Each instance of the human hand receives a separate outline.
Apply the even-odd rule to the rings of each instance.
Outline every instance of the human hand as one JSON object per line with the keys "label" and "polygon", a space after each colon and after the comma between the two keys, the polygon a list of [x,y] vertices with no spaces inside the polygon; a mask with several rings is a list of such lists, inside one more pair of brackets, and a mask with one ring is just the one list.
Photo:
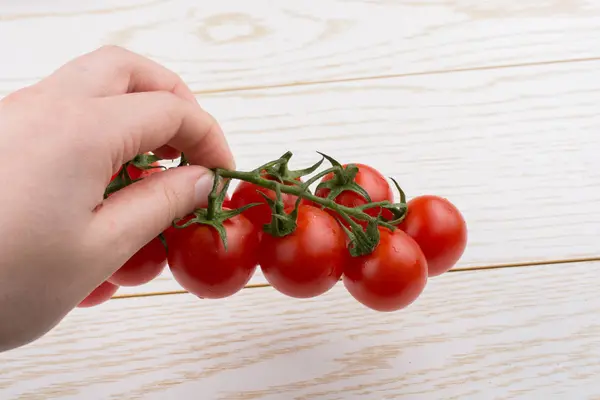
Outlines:
{"label": "human hand", "polygon": [[[233,158],[222,132],[216,121],[198,105],[193,94],[177,75],[149,60],[117,47],[104,47],[70,62],[39,83],[11,94],[0,101],[0,153],[5,159],[0,173],[0,237],[0,351],[16,347],[35,340],[50,330],[89,293],[110,276],[138,250],[165,229],[174,218],[182,217],[205,199],[212,186],[212,175],[208,167],[234,168]],[[174,149],[185,152],[191,166],[172,169],[147,177],[103,200],[104,191],[111,177],[121,165],[138,154],[154,150],[157,155],[175,159],[179,154]]]}

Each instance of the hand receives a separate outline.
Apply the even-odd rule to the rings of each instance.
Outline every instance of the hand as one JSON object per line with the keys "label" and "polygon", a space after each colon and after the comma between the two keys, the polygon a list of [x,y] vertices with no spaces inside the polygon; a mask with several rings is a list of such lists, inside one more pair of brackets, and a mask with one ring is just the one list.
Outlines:
{"label": "hand", "polygon": [[[50,330],[89,293],[110,276],[138,250],[165,229],[174,218],[184,216],[205,199],[212,185],[212,175],[207,168],[234,168],[233,158],[218,123],[198,105],[193,94],[177,75],[149,60],[118,47],[104,47],[96,51],[73,60],[39,83],[9,95],[0,101],[0,153],[4,158],[0,178],[0,351],[31,342]],[[178,157],[174,149],[184,152],[192,165],[155,174],[120,191],[103,201],[103,193],[112,176],[123,163],[144,152],[153,151],[159,156]]]}

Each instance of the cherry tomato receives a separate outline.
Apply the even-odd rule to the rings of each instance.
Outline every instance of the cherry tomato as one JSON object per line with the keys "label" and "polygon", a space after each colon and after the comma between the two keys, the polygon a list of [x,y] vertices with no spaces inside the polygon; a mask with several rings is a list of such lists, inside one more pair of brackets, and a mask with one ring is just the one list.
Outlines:
{"label": "cherry tomato", "polygon": [[[262,229],[263,225],[270,223],[272,212],[270,207],[265,199],[259,192],[263,193],[273,200],[277,199],[274,191],[245,181],[241,181],[236,188],[233,193],[229,204],[231,208],[239,208],[245,205],[253,203],[262,203],[262,205],[251,207],[242,214],[251,221],[256,226]],[[282,193],[282,199],[284,204],[284,208],[293,207],[298,197],[286,193]],[[273,180],[270,176],[263,174],[263,178]]]}
{"label": "cherry tomato", "polygon": [[166,250],[159,238],[154,238],[137,252],[118,270],[108,279],[112,283],[121,286],[138,286],[149,282],[161,274],[166,266],[167,260],[167,255]]}
{"label": "cherry tomato", "polygon": [[216,299],[231,296],[243,288],[248,282],[255,271],[258,261],[259,236],[257,230],[249,220],[241,214],[227,220],[223,224],[227,235],[228,247],[226,251],[216,230],[208,225],[194,224],[183,229],[172,228],[167,235],[168,250],[168,261],[169,267],[176,281],[187,291],[201,298],[207,298]]}
{"label": "cherry tomato", "polygon": [[[374,168],[364,164],[356,163],[358,170],[354,181],[365,190],[369,195],[372,202],[388,201],[393,202],[394,198],[393,192],[389,184],[383,175]],[[355,192],[346,190],[339,194],[334,201],[339,204],[348,207],[355,207],[369,203],[364,197]],[[385,218],[391,219],[393,215],[389,210],[385,210],[381,211],[381,207],[375,207],[364,211],[368,214],[375,217],[381,212]],[[316,191],[315,195],[326,199],[331,191],[325,187]],[[329,181],[334,178],[334,174],[331,173],[322,178],[321,182]],[[361,225],[365,226],[367,221],[357,220]],[[346,226],[346,222],[339,218]],[[342,165],[345,169],[348,164]],[[333,213],[334,217],[337,214]]]}
{"label": "cherry tomato", "polygon": [[346,245],[346,236],[341,227],[333,217],[321,209],[307,205],[301,205],[298,210],[297,227],[293,233],[283,237],[274,237],[267,233],[263,233],[259,254],[259,263],[266,279],[276,290],[290,297],[301,298],[315,297],[328,291],[338,282],[342,274],[345,261],[349,255]]}
{"label": "cherry tomato", "polygon": [[346,288],[353,297],[365,306],[378,311],[394,311],[406,307],[416,300],[424,289],[427,281],[427,262],[423,253],[417,243],[409,236],[400,229],[395,229],[392,233],[389,229],[380,227],[380,242],[372,253],[364,256],[351,257],[345,267],[343,281]]}
{"label": "cherry tomato", "polygon": [[86,308],[96,306],[106,302],[119,290],[119,286],[106,281],[99,286],[90,293],[85,299],[81,301],[77,307],[82,308]]}
{"label": "cherry tomato", "polygon": [[[141,285],[150,281],[158,276],[166,266],[166,251],[159,238],[155,238],[142,248],[135,254],[114,274],[109,279],[110,282],[120,286],[136,286]],[[127,168],[128,173],[133,180],[144,178],[158,172],[163,170],[159,168],[143,169],[138,168],[133,165],[128,165]],[[111,177],[112,181],[120,173],[121,169]],[[158,161],[150,165],[159,166]]]}
{"label": "cherry tomato", "polygon": [[[180,231],[180,229],[178,229],[172,226],[170,226],[162,232],[167,242],[168,243],[169,243],[170,237],[176,233]],[[222,209],[233,209],[235,208],[231,205],[231,201],[230,196],[226,194],[224,200],[222,204]],[[185,221],[189,220],[192,216],[186,216],[179,224],[181,225]],[[259,237],[262,232],[261,231],[263,230],[259,231]]]}
{"label": "cherry tomato", "polygon": [[153,150],[153,154],[154,154],[162,159],[170,160],[174,160],[180,157],[182,153],[178,150],[170,146],[166,145],[164,145],[157,149]]}
{"label": "cherry tomato", "polygon": [[[147,177],[154,173],[160,172],[164,169],[159,168],[141,169],[133,165],[129,164],[127,166],[127,171],[132,180],[135,180]],[[111,177],[111,181],[115,179],[122,169],[122,166],[118,172]],[[157,162],[150,164],[153,166],[158,167],[160,164]]]}
{"label": "cherry tomato", "polygon": [[230,195],[225,195],[225,198],[222,205],[222,208],[224,208],[232,209],[237,208],[232,206],[230,197],[228,196]]}
{"label": "cherry tomato", "polygon": [[463,254],[467,243],[467,228],[465,220],[458,209],[446,199],[437,196],[427,195],[416,197],[409,201],[407,215],[399,227],[403,230],[417,242],[425,255],[428,264],[429,276],[431,277],[440,275],[453,267]]}

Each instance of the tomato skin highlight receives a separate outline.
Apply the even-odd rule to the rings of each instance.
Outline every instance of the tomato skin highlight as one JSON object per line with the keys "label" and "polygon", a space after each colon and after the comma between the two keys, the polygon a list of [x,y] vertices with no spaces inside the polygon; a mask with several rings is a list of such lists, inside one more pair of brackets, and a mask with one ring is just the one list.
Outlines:
{"label": "tomato skin highlight", "polygon": [[[379,171],[372,167],[364,164],[354,163],[359,168],[354,181],[369,194],[372,202],[389,201],[394,202],[394,194],[389,184],[385,178]],[[338,204],[348,207],[354,207],[367,204],[368,202],[364,197],[357,193],[350,191],[344,191],[337,196],[334,201]],[[365,210],[368,215],[375,217],[381,212],[383,217],[390,219],[394,216],[389,210],[382,210],[380,206]],[[323,188],[316,191],[315,195],[322,198],[327,198],[330,192],[328,188]],[[320,182],[325,182],[334,178],[335,174],[331,173],[325,176]],[[362,220],[355,220],[363,226],[366,226],[366,221]],[[339,218],[347,227],[348,225],[347,221]],[[333,215],[337,217],[337,213],[330,211]],[[341,165],[345,168],[350,164]]]}
{"label": "tomato skin highlight", "polygon": [[154,238],[137,252],[118,270],[108,279],[108,281],[119,286],[138,286],[149,282],[160,275],[166,266],[167,262],[167,255],[166,250],[159,238]]}
{"label": "tomato skin highlight", "polygon": [[427,260],[430,277],[441,275],[450,269],[456,264],[463,254],[467,244],[467,226],[464,218],[458,209],[446,199],[437,196],[425,195],[414,198],[408,202],[408,211],[406,217],[398,227],[403,230],[419,244]]}
{"label": "tomato skin highlight", "polygon": [[284,237],[274,237],[267,233],[263,233],[259,254],[259,263],[264,276],[273,288],[285,295],[296,298],[308,298],[320,295],[330,290],[339,280],[342,274],[344,265],[349,254],[346,245],[346,236],[341,227],[331,215],[321,209],[307,205],[301,205],[298,210],[297,227],[294,232]]}
{"label": "tomato skin highlight", "polygon": [[[234,209],[253,203],[262,203],[262,205],[251,207],[242,214],[251,221],[256,226],[260,229],[266,224],[270,224],[272,211],[266,200],[259,192],[261,192],[273,200],[277,199],[274,191],[242,180],[235,189],[227,206]],[[298,197],[283,193],[281,195],[284,204],[284,208],[293,207]],[[272,180],[270,176],[263,174],[263,178]],[[299,183],[302,180],[298,179]]]}
{"label": "tomato skin highlight", "polygon": [[389,229],[380,227],[380,242],[372,253],[364,256],[351,257],[344,270],[343,283],[350,294],[358,301],[367,307],[377,311],[388,312],[399,310],[406,307],[416,300],[425,288],[428,279],[427,262],[423,253],[417,243],[409,236],[401,230],[395,229],[392,233]]}
{"label": "tomato skin highlight", "polygon": [[83,300],[76,306],[79,308],[87,308],[96,306],[106,302],[111,299],[114,294],[119,290],[119,286],[113,284],[107,281],[105,281],[95,289]]}
{"label": "tomato skin highlight", "polygon": [[167,237],[168,251],[168,265],[175,279],[184,289],[200,298],[215,299],[228,297],[236,293],[246,285],[254,273],[258,263],[258,250],[260,241],[257,230],[251,222],[241,214],[226,220],[223,224],[227,233],[228,247],[226,251],[216,230],[208,225],[195,224],[183,229],[170,229]]}

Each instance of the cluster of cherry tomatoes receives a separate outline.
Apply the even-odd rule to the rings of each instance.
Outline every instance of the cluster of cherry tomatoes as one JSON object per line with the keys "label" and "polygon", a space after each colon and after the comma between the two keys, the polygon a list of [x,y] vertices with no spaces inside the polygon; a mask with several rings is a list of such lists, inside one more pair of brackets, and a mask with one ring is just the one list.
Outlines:
{"label": "cluster of cherry tomatoes", "polygon": [[[171,227],[164,232],[166,247],[157,237],[140,250],[110,278],[81,303],[82,307],[100,304],[112,296],[120,286],[142,285],[157,277],[168,265],[176,281],[187,291],[201,298],[217,299],[230,296],[241,290],[259,267],[270,285],[282,294],[296,298],[308,298],[318,296],[330,290],[340,279],[352,297],[369,308],[380,311],[399,310],[414,302],[424,289],[428,279],[448,271],[462,257],[467,241],[467,229],[465,221],[458,209],[446,199],[432,195],[416,197],[406,203],[406,213],[395,229],[378,225],[378,242],[370,254],[352,256],[349,251],[349,225],[333,210],[291,194],[280,193],[278,198],[273,190],[242,180],[222,205],[224,210],[238,209],[249,204],[258,204],[222,222],[227,239],[226,248],[218,231],[212,225],[195,223],[183,228]],[[379,171],[365,164],[351,164],[359,169],[353,179],[369,196],[372,203],[395,202],[392,187]],[[296,228],[284,237],[266,233],[263,227],[273,219],[273,210],[267,199],[281,201],[288,212],[297,209]],[[366,198],[356,191],[346,190],[331,198],[336,204],[353,208],[368,204]],[[156,168],[140,170],[128,164],[129,174],[137,180],[162,170]],[[371,216],[391,219],[390,209],[374,207],[363,211]],[[330,195],[330,189],[322,185],[313,195],[325,199]],[[321,183],[336,178],[332,172],[322,178]],[[366,221],[356,219],[357,223],[366,228]],[[182,222],[191,220],[195,215],[189,215]],[[264,179],[273,179],[265,174],[261,174]]]}

